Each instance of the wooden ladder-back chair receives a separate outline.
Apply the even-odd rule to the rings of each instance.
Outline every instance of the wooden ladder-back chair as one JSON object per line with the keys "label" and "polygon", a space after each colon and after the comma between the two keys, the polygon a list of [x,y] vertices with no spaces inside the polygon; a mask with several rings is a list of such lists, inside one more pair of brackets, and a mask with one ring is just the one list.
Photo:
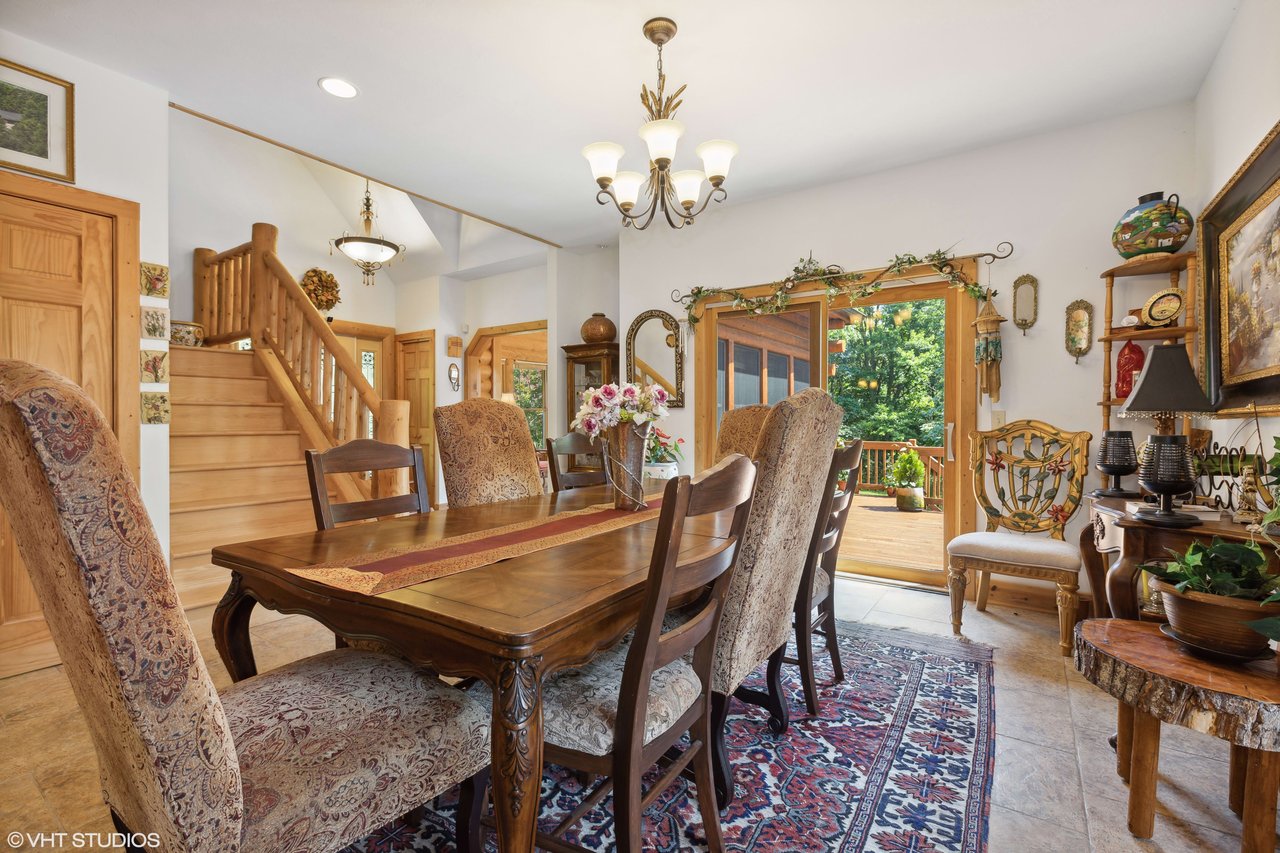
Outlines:
{"label": "wooden ladder-back chair", "polygon": [[[328,530],[341,523],[378,518],[407,513],[427,513],[431,511],[426,481],[424,456],[421,446],[404,447],[368,439],[358,439],[325,451],[307,450],[306,460],[317,529]],[[330,502],[325,476],[345,473],[376,472],[410,468],[413,491],[409,494],[379,497],[369,500],[334,504]]]}
{"label": "wooden ladder-back chair", "polygon": [[[1054,582],[1057,586],[1056,600],[1060,626],[1060,647],[1064,657],[1072,653],[1072,633],[1078,607],[1079,573],[1083,565],[1078,547],[1064,541],[1064,527],[1079,508],[1089,464],[1090,432],[1066,432],[1038,420],[1018,420],[995,430],[970,432],[970,464],[974,474],[974,494],[987,519],[987,531],[958,535],[947,544],[953,633],[960,634],[968,571],[978,572],[977,610],[985,611],[992,573]],[[1013,534],[1034,534],[1047,533],[1048,537]]]}
{"label": "wooden ladder-back chair", "polygon": [[[608,483],[608,467],[605,463],[607,444],[602,436],[593,443],[589,437],[577,432],[571,432],[559,438],[546,440],[546,452],[552,488],[556,492],[585,486],[604,485]],[[593,457],[599,460],[601,466],[587,468],[575,467],[576,458],[584,456]],[[560,460],[563,455],[574,459],[561,470]]]}

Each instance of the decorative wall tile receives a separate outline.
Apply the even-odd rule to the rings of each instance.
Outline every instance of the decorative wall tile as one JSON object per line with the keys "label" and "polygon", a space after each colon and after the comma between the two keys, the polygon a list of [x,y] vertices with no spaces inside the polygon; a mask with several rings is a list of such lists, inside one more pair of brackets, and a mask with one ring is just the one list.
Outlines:
{"label": "decorative wall tile", "polygon": [[140,289],[142,295],[155,297],[168,298],[170,294],[169,269],[167,266],[143,262],[140,266]]}
{"label": "decorative wall tile", "polygon": [[145,339],[164,340],[169,340],[169,326],[170,316],[169,309],[144,306],[141,309],[141,337]]}
{"label": "decorative wall tile", "polygon": [[140,355],[141,381],[145,383],[167,383],[169,379],[169,355],[168,351],[150,350],[141,350]]}
{"label": "decorative wall tile", "polygon": [[171,410],[168,392],[149,392],[143,391],[141,395],[141,410],[142,424],[169,424],[171,417]]}

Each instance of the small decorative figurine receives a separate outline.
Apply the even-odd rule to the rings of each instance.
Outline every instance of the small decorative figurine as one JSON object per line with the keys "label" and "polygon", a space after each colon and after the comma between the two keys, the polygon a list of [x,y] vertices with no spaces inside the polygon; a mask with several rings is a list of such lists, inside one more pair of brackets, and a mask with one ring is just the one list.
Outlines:
{"label": "small decorative figurine", "polygon": [[1241,466],[1241,483],[1237,509],[1233,515],[1232,520],[1236,523],[1247,524],[1249,532],[1262,532],[1259,523],[1263,517],[1263,513],[1258,509],[1259,485],[1255,466],[1246,464]]}

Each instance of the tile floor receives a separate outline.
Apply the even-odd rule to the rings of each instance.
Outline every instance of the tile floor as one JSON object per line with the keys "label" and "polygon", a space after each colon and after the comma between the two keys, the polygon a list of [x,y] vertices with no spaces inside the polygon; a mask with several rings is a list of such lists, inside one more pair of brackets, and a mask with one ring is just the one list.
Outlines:
{"label": "tile floor", "polygon": [[[1114,773],[1114,754],[1105,741],[1114,729],[1115,702],[1079,677],[1069,660],[1058,653],[1056,616],[993,606],[986,614],[966,611],[965,635],[995,647],[997,756],[989,840],[990,853],[1019,853],[1095,851],[1236,851],[1239,847],[1239,822],[1226,805],[1227,747],[1218,740],[1180,728],[1163,727],[1156,833],[1151,841],[1136,841],[1125,830],[1127,789]],[[111,832],[110,818],[101,802],[88,731],[60,667],[0,680],[0,839],[13,831]],[[851,580],[837,584],[840,618],[948,635],[950,630],[946,596]],[[282,617],[258,610],[252,632],[261,670],[332,647],[331,635],[304,617]],[[191,613],[197,638],[219,688],[230,682],[214,651],[209,626],[211,608]]]}

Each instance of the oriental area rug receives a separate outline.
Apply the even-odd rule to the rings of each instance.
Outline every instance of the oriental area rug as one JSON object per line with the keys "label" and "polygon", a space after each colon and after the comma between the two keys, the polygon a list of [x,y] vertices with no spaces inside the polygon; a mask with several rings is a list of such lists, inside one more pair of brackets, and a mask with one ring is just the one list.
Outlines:
{"label": "oriental area rug", "polygon": [[[817,652],[817,675],[821,690],[821,714],[807,718],[797,668],[784,666],[785,686],[791,698],[792,724],[784,735],[771,734],[764,710],[734,702],[726,740],[736,779],[737,799],[721,816],[726,850],[789,853],[853,851],[872,853],[978,853],[985,850],[995,747],[993,663],[991,648],[951,638],[875,626],[842,624],[840,642],[846,678],[835,686],[825,651]],[[692,784],[682,780],[671,786],[645,813],[645,849],[665,853],[707,850]],[[394,822],[343,853],[400,853],[404,851],[453,851],[454,797],[447,795],[417,823]],[[583,787],[571,774],[550,765],[543,777],[541,823],[548,831],[579,802]],[[608,797],[565,838],[592,851],[613,850],[612,800]],[[763,669],[747,683],[763,690]],[[498,849],[490,833],[486,850]]]}

